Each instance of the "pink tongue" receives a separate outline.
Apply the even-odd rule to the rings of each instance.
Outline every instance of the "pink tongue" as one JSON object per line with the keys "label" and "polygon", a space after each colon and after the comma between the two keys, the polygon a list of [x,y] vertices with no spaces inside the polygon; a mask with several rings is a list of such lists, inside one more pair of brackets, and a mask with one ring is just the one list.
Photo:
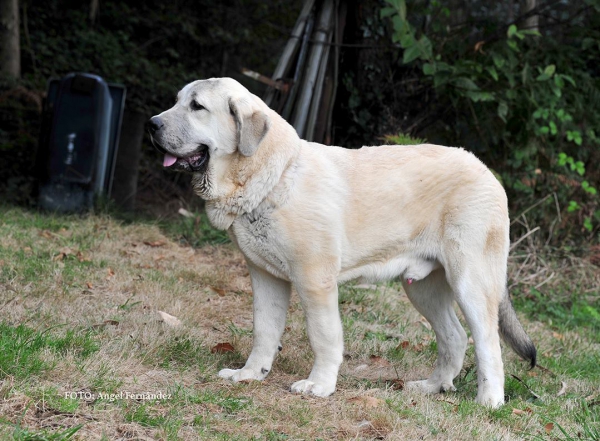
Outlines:
{"label": "pink tongue", "polygon": [[167,153],[164,157],[163,164],[164,167],[168,167],[172,165],[177,161],[177,157],[175,157]]}

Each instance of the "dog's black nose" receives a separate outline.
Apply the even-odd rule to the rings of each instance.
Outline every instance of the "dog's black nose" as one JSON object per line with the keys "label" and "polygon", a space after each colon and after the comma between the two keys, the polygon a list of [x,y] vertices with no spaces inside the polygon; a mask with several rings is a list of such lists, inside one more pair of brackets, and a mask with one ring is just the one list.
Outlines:
{"label": "dog's black nose", "polygon": [[148,121],[147,126],[150,133],[154,133],[161,129],[163,127],[163,123],[160,117],[156,116],[154,116]]}

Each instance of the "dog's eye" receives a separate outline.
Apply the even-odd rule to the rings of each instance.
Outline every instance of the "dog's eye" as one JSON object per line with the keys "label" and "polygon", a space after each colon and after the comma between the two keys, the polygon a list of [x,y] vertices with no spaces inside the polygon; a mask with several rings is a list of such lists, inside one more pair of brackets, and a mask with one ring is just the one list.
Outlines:
{"label": "dog's eye", "polygon": [[195,111],[202,110],[206,110],[206,108],[195,100],[194,100],[190,102],[190,106],[191,110]]}

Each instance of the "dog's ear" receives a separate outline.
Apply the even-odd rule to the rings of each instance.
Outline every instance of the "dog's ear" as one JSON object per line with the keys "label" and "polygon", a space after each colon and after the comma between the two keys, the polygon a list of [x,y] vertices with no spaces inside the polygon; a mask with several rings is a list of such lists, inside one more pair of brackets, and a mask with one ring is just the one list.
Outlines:
{"label": "dog's ear", "polygon": [[269,130],[270,124],[268,116],[248,99],[244,98],[230,98],[229,103],[230,111],[235,120],[237,128],[237,136],[238,150],[245,156],[252,156],[256,151],[259,145]]}

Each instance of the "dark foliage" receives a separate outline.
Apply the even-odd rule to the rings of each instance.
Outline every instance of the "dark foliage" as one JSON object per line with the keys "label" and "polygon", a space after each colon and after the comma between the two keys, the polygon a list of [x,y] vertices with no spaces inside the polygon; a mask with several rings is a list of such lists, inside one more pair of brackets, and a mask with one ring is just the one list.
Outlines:
{"label": "dark foliage", "polygon": [[[403,142],[411,136],[446,145],[465,146],[493,168],[509,193],[513,217],[532,206],[523,228],[541,225],[551,241],[574,238],[597,239],[600,221],[599,197],[600,177],[596,164],[600,161],[600,79],[600,3],[596,0],[559,1],[537,0],[538,23],[531,28],[521,2],[450,1],[348,0],[344,42],[340,49],[338,93],[334,115],[334,143],[354,148],[386,142]],[[248,67],[267,75],[271,74],[303,2],[236,0],[222,2],[177,0],[172,2],[102,1],[98,13],[90,18],[90,3],[71,0],[21,0],[22,80],[15,82],[0,80],[0,151],[4,160],[0,170],[0,190],[12,198],[26,202],[32,183],[30,178],[39,127],[41,103],[47,79],[75,71],[91,72],[128,86],[127,109],[150,115],[169,106],[180,87],[192,79],[222,76],[241,78],[239,68]],[[164,175],[153,152],[142,157],[141,188],[153,188],[153,195],[167,193],[185,195],[183,178]],[[247,78],[244,83],[260,96],[265,89]]]}

